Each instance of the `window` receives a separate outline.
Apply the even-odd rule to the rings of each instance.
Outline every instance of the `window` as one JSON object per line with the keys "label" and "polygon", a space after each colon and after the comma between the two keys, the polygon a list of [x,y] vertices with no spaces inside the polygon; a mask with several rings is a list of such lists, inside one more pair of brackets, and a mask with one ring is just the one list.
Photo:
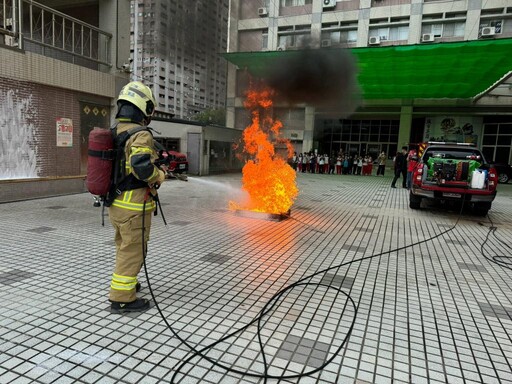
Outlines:
{"label": "window", "polygon": [[495,32],[496,34],[500,34],[503,32],[512,32],[512,20],[493,19],[490,19],[486,20],[482,20],[480,23],[480,32],[483,27],[493,27],[495,28]]}
{"label": "window", "polygon": [[341,32],[340,37],[340,41],[343,42],[357,42],[357,30],[349,30],[351,31],[347,31]]}
{"label": "window", "polygon": [[460,37],[464,36],[465,27],[465,23],[463,22],[461,23],[452,23],[444,24],[443,29],[443,36],[446,37]]}
{"label": "window", "polygon": [[403,40],[407,40],[408,38],[409,26],[398,26],[396,27],[386,27],[370,29],[369,33],[370,37],[379,37],[382,42],[388,40],[392,41]]}
{"label": "window", "polygon": [[433,24],[429,24],[423,25],[422,30],[422,34],[432,34],[436,37],[463,37],[465,32],[465,22],[454,22],[456,23]]}
{"label": "window", "polygon": [[[433,24],[432,26],[431,24],[431,29],[430,33],[434,35],[436,37],[440,37],[442,36],[443,26],[442,24]],[[429,27],[425,28],[428,29],[428,28]]]}
{"label": "window", "polygon": [[312,4],[312,0],[281,0],[280,5],[281,3],[281,7],[296,6],[301,6],[309,4]]}
{"label": "window", "polygon": [[296,47],[301,45],[302,41],[310,36],[310,25],[301,25],[297,26],[279,27],[278,30],[278,47]]}
{"label": "window", "polygon": [[400,27],[396,27],[390,28],[389,33],[389,40],[393,41],[400,40],[407,40],[408,38],[409,27],[407,26],[402,26]]}
{"label": "window", "polygon": [[352,30],[336,31],[322,33],[322,40],[326,39],[330,39],[331,44],[348,43],[357,42],[357,29]]}
{"label": "window", "polygon": [[268,49],[268,31],[264,30],[266,31],[262,32],[262,48],[263,50]]}
{"label": "window", "polygon": [[481,12],[481,16],[488,15],[495,15],[504,13],[505,9],[503,8],[494,8],[492,9],[482,9]]}

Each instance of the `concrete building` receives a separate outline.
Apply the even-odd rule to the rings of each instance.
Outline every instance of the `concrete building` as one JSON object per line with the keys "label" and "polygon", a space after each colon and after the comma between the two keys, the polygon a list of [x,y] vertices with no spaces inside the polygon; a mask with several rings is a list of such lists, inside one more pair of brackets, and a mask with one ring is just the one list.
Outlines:
{"label": "concrete building", "polygon": [[221,126],[207,125],[197,122],[177,119],[171,114],[158,111],[153,118],[151,125],[155,139],[167,149],[186,154],[189,166],[188,169],[188,174],[195,175],[207,175],[217,173],[222,173],[236,171],[240,171],[242,167],[242,163],[237,157],[233,144],[241,141],[242,131]]}
{"label": "concrete building", "polygon": [[226,97],[227,68],[225,60],[218,54],[227,51],[228,0],[218,1],[201,0],[188,2],[157,0],[136,0],[131,2],[131,31],[132,79],[137,80],[143,79],[153,89],[158,105],[157,110],[174,114],[177,118],[191,120],[195,114],[205,110],[224,108]]}
{"label": "concrete building", "polygon": [[129,60],[130,6],[128,2],[113,0],[43,0],[36,2],[25,0],[0,0],[0,192],[1,200],[20,200],[25,198],[84,191],[84,177],[87,165],[87,140],[89,131],[95,126],[110,127],[115,111],[115,99],[122,86],[130,80],[122,68]]}
{"label": "concrete building", "polygon": [[[29,0],[0,0],[0,202],[86,191],[84,181],[87,168],[88,134],[94,126],[109,127],[113,123],[116,110],[115,100],[120,90],[131,78],[141,80],[136,71],[141,71],[146,83],[152,86],[158,105],[159,115],[153,123],[166,135],[158,138],[166,141],[173,140],[191,159],[192,169],[196,175],[240,167],[233,157],[232,144],[240,138],[240,131],[207,125],[189,124],[182,119],[172,119],[166,109],[179,116],[187,117],[201,110],[225,106],[226,61],[218,55],[227,45],[227,4],[197,1],[193,4],[179,5],[174,2],[133,2],[113,0],[43,0],[37,3]],[[141,36],[139,49],[130,49],[131,36]],[[219,153],[226,156],[224,161],[216,161]],[[135,19],[134,30],[130,26]],[[152,65],[158,57],[158,65]],[[192,141],[195,149],[189,149]]]}
{"label": "concrete building", "polygon": [[[453,1],[431,0],[260,0],[230,0],[229,53],[226,58],[230,61],[228,80],[228,126],[243,129],[248,115],[242,105],[246,82],[244,71],[255,72],[263,65],[271,66],[275,59],[302,47],[304,42],[325,50],[349,49],[359,61],[359,80],[362,90],[362,104],[349,116],[344,116],[337,111],[315,108],[311,105],[277,106],[274,114],[283,118],[285,133],[293,142],[298,152],[316,149],[322,152],[378,153],[383,150],[391,157],[401,145],[432,139],[472,141],[481,146],[489,160],[512,163],[512,79],[512,62],[510,58],[512,31],[512,4],[506,0],[461,0]],[[427,57],[430,68],[425,68],[419,57]],[[462,76],[455,81],[453,75]]]}

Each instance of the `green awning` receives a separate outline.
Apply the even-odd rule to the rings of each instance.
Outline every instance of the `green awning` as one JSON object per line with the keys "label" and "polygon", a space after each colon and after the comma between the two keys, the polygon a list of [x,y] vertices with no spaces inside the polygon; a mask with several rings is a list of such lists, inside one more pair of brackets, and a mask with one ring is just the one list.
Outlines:
{"label": "green awning", "polygon": [[[439,99],[444,98],[469,99],[486,90],[512,70],[512,39],[502,39],[480,40],[461,42],[424,44],[400,46],[362,48],[350,49],[355,57],[359,68],[358,81],[365,99]],[[241,68],[247,68],[249,72],[255,76],[260,76],[273,66],[277,60],[285,55],[294,55],[299,51],[244,52],[228,53],[224,55],[227,60]]]}

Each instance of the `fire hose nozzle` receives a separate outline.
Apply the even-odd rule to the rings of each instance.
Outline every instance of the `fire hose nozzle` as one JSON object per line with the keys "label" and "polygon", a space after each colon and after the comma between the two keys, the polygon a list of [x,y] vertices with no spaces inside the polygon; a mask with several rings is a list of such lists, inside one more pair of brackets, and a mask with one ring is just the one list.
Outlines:
{"label": "fire hose nozzle", "polygon": [[101,205],[101,203],[98,197],[97,196],[93,196],[94,201],[93,206],[96,207],[100,207]]}

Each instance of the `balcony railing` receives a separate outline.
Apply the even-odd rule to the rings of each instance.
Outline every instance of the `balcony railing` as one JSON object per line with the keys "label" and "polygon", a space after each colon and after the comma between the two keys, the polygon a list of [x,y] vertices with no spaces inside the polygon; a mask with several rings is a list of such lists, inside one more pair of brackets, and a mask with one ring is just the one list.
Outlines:
{"label": "balcony railing", "polygon": [[0,43],[2,34],[4,38],[4,44],[77,64],[95,68],[99,65],[111,66],[110,49],[112,35],[86,23],[46,6],[30,0],[0,0]]}

